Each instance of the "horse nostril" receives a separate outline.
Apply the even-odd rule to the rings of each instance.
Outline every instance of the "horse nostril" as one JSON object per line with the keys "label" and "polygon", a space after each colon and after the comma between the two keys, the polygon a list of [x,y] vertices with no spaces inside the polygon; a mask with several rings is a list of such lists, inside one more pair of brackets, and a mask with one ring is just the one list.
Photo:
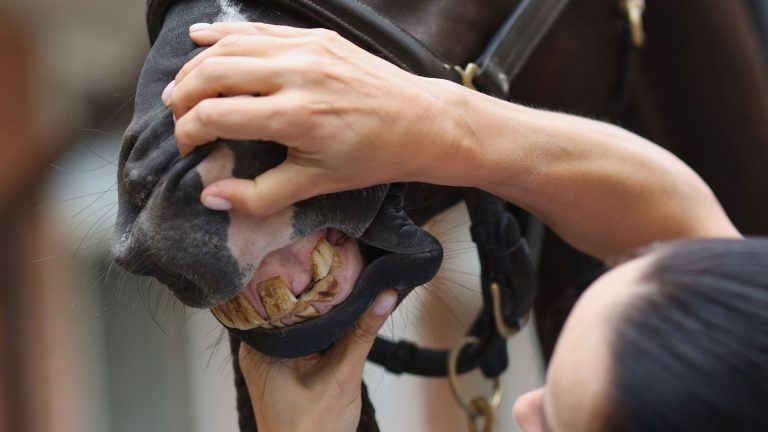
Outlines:
{"label": "horse nostril", "polygon": [[129,172],[126,172],[123,182],[123,186],[128,196],[130,196],[133,202],[140,207],[144,207],[148,201],[152,191],[159,180],[159,176],[143,173],[137,170],[133,170]]}
{"label": "horse nostril", "polygon": [[144,250],[134,241],[130,231],[127,231],[119,235],[116,233],[113,241],[111,250],[114,262],[128,272],[139,275],[157,277],[162,273],[162,269],[152,260],[151,254]]}

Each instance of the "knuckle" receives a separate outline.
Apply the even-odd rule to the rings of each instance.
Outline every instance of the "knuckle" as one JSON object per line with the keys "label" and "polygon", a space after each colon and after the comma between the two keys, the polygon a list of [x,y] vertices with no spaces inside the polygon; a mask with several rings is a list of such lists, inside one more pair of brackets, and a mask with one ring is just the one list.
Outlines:
{"label": "knuckle", "polygon": [[189,123],[189,116],[185,116],[177,121],[175,129],[175,138],[178,146],[182,147],[186,145],[189,141],[191,137],[191,129]]}
{"label": "knuckle", "polygon": [[306,75],[314,70],[313,65],[313,60],[314,56],[308,55],[301,53],[297,53],[286,60],[283,66],[285,71],[291,73],[295,76],[306,77]]}
{"label": "knuckle", "polygon": [[185,77],[189,74],[192,69],[192,62],[185,64],[179,71],[176,75],[175,78],[176,81],[179,82],[181,81],[183,77]]}
{"label": "knuckle", "polygon": [[226,76],[224,63],[222,59],[215,57],[211,57],[204,59],[199,68],[201,74],[203,79],[207,80],[217,80],[225,76]]}
{"label": "knuckle", "polygon": [[175,133],[175,137],[177,145],[180,150],[184,150],[189,139],[189,133],[187,128],[183,126],[177,126]]}
{"label": "knuckle", "polygon": [[253,35],[261,35],[261,36],[273,34],[275,33],[275,29],[276,27],[280,28],[282,26],[277,26],[273,24],[269,24],[261,22],[251,22],[248,27],[249,31],[248,34]]}
{"label": "knuckle", "polygon": [[318,38],[325,41],[334,41],[341,36],[335,31],[329,29],[323,28],[318,28],[313,31],[314,35]]}
{"label": "knuckle", "polygon": [[218,48],[224,51],[229,51],[235,49],[242,41],[244,37],[243,35],[235,34],[227,34],[219,40],[220,41],[216,44]]}
{"label": "knuckle", "polygon": [[276,125],[284,127],[300,122],[301,127],[296,130],[296,134],[311,135],[316,130],[315,117],[316,113],[313,109],[314,104],[306,100],[302,100],[301,95],[297,95],[293,97],[287,98],[281,103],[275,105],[274,110],[275,118],[283,122]]}
{"label": "knuckle", "polygon": [[197,104],[195,109],[196,117],[198,121],[201,125],[208,125],[216,122],[220,115],[220,111],[213,102],[212,100],[204,100]]}
{"label": "knuckle", "polygon": [[296,100],[300,98],[297,96],[290,96],[286,95],[286,96],[274,101],[274,103],[270,105],[269,109],[270,117],[270,121],[264,123],[266,127],[274,124],[274,122],[279,121],[287,116],[288,116],[298,108]]}

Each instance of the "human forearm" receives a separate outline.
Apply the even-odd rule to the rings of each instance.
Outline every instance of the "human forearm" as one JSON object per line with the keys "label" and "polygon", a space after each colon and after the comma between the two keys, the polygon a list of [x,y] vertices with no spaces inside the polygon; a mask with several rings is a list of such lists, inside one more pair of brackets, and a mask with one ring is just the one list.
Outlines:
{"label": "human forearm", "polygon": [[604,123],[564,114],[531,109],[456,88],[451,112],[460,114],[462,126],[452,142],[465,163],[454,176],[455,182],[478,187],[500,196],[535,214],[567,241],[588,254],[607,260],[653,241],[685,236],[734,236],[738,234],[709,188],[688,166],[667,151],[623,129]]}
{"label": "human forearm", "polygon": [[[215,210],[229,210],[259,218],[314,196],[378,184],[414,180],[446,185],[479,187],[500,196],[536,214],[568,242],[590,254],[607,260],[649,242],[676,237],[738,235],[714,197],[699,177],[671,154],[628,132],[606,124],[567,115],[535,110],[497,100],[448,82],[414,76],[327,31],[288,28],[248,23],[221,23],[191,33],[195,43],[211,47],[187,63],[163,97],[176,116],[176,142],[184,154],[215,139],[278,141],[287,146],[287,160],[254,179],[226,179],[207,186],[201,197],[203,204]],[[259,96],[220,98],[218,94]],[[296,44],[298,36],[307,43]]]}

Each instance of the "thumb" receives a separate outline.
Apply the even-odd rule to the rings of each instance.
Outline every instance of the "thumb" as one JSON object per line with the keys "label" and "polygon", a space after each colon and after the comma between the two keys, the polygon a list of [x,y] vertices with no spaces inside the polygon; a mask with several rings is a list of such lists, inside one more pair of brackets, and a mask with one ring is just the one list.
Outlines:
{"label": "thumb", "polygon": [[257,218],[268,216],[297,202],[323,193],[318,186],[318,180],[305,168],[289,162],[285,162],[263,173],[253,180],[231,178],[216,182],[206,187],[202,194],[201,199],[203,205],[213,210],[223,211],[230,210]]}
{"label": "thumb", "polygon": [[341,376],[347,376],[359,378],[368,355],[380,329],[394,308],[398,298],[397,293],[393,290],[387,290],[379,294],[371,306],[350,331],[337,342],[324,358],[325,363],[332,365],[336,371],[342,371]]}
{"label": "thumb", "polygon": [[247,386],[250,390],[258,387],[270,364],[270,359],[255,351],[245,343],[241,343],[238,355],[238,361]]}

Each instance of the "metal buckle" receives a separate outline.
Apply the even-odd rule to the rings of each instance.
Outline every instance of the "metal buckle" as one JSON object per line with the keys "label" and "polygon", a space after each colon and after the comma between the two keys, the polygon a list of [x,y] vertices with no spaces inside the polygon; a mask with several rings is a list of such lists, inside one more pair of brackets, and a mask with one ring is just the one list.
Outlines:
{"label": "metal buckle", "polygon": [[462,79],[462,82],[464,86],[473,90],[477,90],[474,84],[474,79],[479,71],[479,66],[475,63],[469,63],[466,67],[454,66],[454,70],[458,72]]}
{"label": "metal buckle", "polygon": [[[463,348],[469,345],[479,343],[479,339],[473,336],[467,336],[451,349],[448,361],[448,376],[451,389],[456,400],[463,409],[467,415],[469,432],[491,432],[495,429],[497,421],[497,410],[502,398],[502,394],[501,381],[499,377],[494,378],[494,389],[493,394],[489,397],[480,396],[476,397],[470,401],[463,396],[460,390],[458,381],[457,368],[458,357]],[[482,421],[482,428],[478,428],[478,424]]]}
{"label": "metal buckle", "polygon": [[515,326],[508,326],[504,319],[501,308],[501,288],[497,282],[492,282],[490,285],[490,290],[493,302],[492,303],[494,321],[498,332],[503,338],[507,339],[513,337],[518,333],[526,326],[530,319],[531,314],[530,310],[526,312],[524,316],[518,320]]}
{"label": "metal buckle", "polygon": [[646,4],[645,0],[621,0],[620,7],[627,17],[630,27],[632,42],[635,48],[639,49],[643,47],[645,42],[645,35],[643,19],[643,15],[646,9]]}

